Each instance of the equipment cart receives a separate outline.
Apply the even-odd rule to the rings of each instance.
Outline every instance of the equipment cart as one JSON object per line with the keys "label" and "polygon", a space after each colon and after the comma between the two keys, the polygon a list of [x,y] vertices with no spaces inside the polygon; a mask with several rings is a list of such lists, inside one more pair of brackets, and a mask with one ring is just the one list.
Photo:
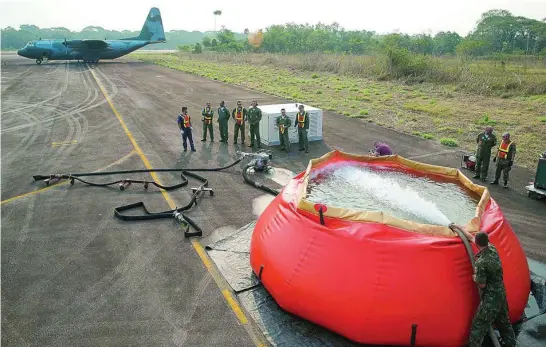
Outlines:
{"label": "equipment cart", "polygon": [[528,191],[528,197],[538,199],[544,198],[546,195],[546,153],[545,151],[541,158],[540,156],[538,163],[534,182],[526,187]]}

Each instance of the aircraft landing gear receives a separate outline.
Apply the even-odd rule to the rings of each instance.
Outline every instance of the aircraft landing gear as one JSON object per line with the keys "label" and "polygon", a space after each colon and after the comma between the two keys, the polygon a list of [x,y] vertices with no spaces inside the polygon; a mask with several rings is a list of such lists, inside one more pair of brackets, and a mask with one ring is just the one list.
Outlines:
{"label": "aircraft landing gear", "polygon": [[42,63],[42,59],[36,59],[36,64],[40,65]]}

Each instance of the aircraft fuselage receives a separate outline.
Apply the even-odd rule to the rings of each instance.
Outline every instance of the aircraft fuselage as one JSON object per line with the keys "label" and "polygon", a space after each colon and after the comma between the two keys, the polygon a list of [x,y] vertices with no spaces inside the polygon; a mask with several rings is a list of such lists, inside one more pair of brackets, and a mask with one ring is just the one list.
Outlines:
{"label": "aircraft fuselage", "polygon": [[151,42],[136,40],[98,40],[89,42],[84,44],[85,40],[73,40],[69,41],[61,40],[37,40],[28,43],[25,47],[17,52],[20,56],[40,60],[72,60],[97,61],[100,59],[115,59],[130,53],[149,44]]}

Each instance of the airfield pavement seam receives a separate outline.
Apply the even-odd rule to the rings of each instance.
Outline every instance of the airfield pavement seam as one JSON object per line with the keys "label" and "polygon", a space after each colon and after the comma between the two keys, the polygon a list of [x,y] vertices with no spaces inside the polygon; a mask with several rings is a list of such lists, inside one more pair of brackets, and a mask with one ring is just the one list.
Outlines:
{"label": "airfield pavement seam", "polygon": [[[212,261],[205,252],[202,246],[196,238],[190,238],[191,244],[207,270],[215,281],[228,305],[247,332],[255,345],[259,347],[265,347],[267,344],[257,335],[239,304],[229,289],[227,284],[213,265]],[[92,75],[108,103],[114,114],[118,120],[137,153],[147,169],[153,169],[153,167],[134,138],[132,134],[126,125],[121,115],[115,107],[110,96],[97,76],[95,69],[89,69]],[[176,204],[168,192],[164,190],[161,190],[162,195],[171,209],[176,209]],[[149,172],[156,183],[162,185],[161,181],[155,172]]]}

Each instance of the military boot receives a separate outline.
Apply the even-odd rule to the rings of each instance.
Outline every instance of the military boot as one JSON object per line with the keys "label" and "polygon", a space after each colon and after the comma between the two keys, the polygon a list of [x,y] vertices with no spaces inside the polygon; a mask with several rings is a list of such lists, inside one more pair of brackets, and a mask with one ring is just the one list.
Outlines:
{"label": "military boot", "polygon": [[496,179],[493,181],[489,183],[492,185],[496,185],[500,182]]}
{"label": "military boot", "polygon": [[508,187],[508,183],[509,182],[505,181],[504,182],[503,188],[507,189]]}

